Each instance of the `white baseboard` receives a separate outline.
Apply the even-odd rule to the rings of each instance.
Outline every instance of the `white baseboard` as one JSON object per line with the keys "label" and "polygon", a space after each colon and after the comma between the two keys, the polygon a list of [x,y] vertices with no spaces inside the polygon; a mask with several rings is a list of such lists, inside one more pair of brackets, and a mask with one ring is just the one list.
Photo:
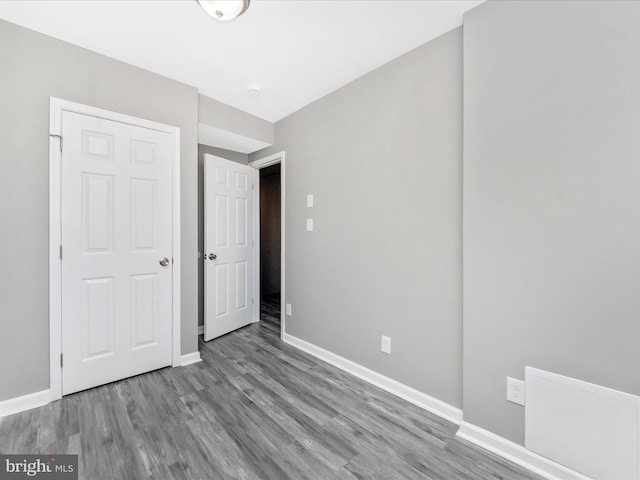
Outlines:
{"label": "white baseboard", "polygon": [[3,417],[35,408],[48,404],[51,400],[51,394],[49,389],[41,391],[14,398],[2,401],[0,401],[0,417]]}
{"label": "white baseboard", "polygon": [[365,367],[338,355],[286,333],[283,336],[283,341],[324,361],[384,390],[456,424],[460,424],[462,420],[462,411],[453,406]]}
{"label": "white baseboard", "polygon": [[549,480],[592,480],[588,477],[539,455],[529,450],[524,447],[488,431],[463,421],[456,435],[480,447],[508,460]]}
{"label": "white baseboard", "polygon": [[203,335],[204,333],[204,325],[200,325],[199,327],[198,325],[198,335]]}
{"label": "white baseboard", "polygon": [[180,366],[185,366],[197,363],[202,361],[199,351],[197,351],[189,354],[183,355],[181,357],[181,362]]}

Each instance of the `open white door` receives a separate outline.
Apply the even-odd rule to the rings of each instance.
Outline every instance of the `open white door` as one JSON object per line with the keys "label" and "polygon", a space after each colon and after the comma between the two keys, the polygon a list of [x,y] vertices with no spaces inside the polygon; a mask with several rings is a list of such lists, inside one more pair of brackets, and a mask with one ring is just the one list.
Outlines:
{"label": "open white door", "polygon": [[62,393],[67,394],[167,366],[172,363],[172,211],[172,178],[174,141],[171,134],[87,115],[64,111],[62,118],[62,135],[64,142],[61,165],[62,345],[64,360],[62,376]]}
{"label": "open white door", "polygon": [[253,322],[252,307],[254,300],[254,204],[253,186],[255,170],[251,167],[207,154],[204,155],[205,189],[204,195],[205,247],[205,302],[204,338],[206,342]]}

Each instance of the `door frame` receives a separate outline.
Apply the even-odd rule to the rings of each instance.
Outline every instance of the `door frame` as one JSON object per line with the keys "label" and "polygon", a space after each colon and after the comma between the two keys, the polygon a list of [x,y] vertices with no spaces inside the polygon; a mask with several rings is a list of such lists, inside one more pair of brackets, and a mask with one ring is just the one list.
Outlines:
{"label": "door frame", "polygon": [[281,165],[281,247],[281,327],[280,338],[284,341],[285,331],[286,314],[285,301],[286,297],[285,292],[286,285],[285,278],[285,271],[286,261],[285,248],[286,188],[285,190],[286,169],[285,150],[254,161],[247,164],[256,169],[256,176],[254,194],[254,202],[256,215],[254,215],[255,261],[255,297],[257,300],[254,305],[254,322],[260,321],[260,304],[261,300],[260,295],[260,179],[259,170],[280,163]]}
{"label": "door frame", "polygon": [[61,364],[62,342],[62,263],[60,257],[62,238],[61,184],[62,130],[62,116],[65,111],[155,130],[173,135],[172,202],[172,329],[172,367],[180,366],[181,362],[181,291],[180,272],[181,268],[180,249],[180,128],[57,98],[50,97],[49,177],[49,321],[50,353],[50,401],[62,398],[62,368]]}

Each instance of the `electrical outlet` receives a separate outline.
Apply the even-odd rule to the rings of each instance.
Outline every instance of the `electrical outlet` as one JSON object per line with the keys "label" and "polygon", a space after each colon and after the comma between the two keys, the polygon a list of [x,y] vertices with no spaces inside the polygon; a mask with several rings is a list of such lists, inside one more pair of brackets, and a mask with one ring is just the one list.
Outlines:
{"label": "electrical outlet", "polygon": [[514,403],[524,406],[525,404],[525,385],[524,381],[518,380],[507,376],[507,400]]}
{"label": "electrical outlet", "polygon": [[388,354],[391,354],[391,338],[383,335],[381,337],[381,352]]}
{"label": "electrical outlet", "polygon": [[314,218],[307,218],[306,221],[306,230],[310,232],[314,230],[313,219]]}
{"label": "electrical outlet", "polygon": [[287,316],[291,316],[292,314],[292,305],[289,303],[287,303],[286,306],[286,314]]}

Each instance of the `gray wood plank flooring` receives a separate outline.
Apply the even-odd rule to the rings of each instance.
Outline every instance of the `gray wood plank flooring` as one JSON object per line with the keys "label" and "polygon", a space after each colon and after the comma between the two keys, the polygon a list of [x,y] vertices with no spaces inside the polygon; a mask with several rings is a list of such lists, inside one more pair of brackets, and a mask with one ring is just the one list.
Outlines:
{"label": "gray wood plank flooring", "polygon": [[260,319],[268,321],[273,323],[279,326],[281,321],[280,317],[281,313],[280,298],[280,293],[273,294],[261,295],[261,302]]}
{"label": "gray wood plank flooring", "polygon": [[201,363],[179,368],[167,368],[68,396],[47,406],[3,418],[0,422],[0,453],[79,453],[80,479],[127,479],[248,479],[252,480],[323,479],[540,480],[537,476],[455,437],[457,426],[372,386],[281,342],[279,338],[279,326],[269,322],[259,322],[207,343],[200,341]]}

